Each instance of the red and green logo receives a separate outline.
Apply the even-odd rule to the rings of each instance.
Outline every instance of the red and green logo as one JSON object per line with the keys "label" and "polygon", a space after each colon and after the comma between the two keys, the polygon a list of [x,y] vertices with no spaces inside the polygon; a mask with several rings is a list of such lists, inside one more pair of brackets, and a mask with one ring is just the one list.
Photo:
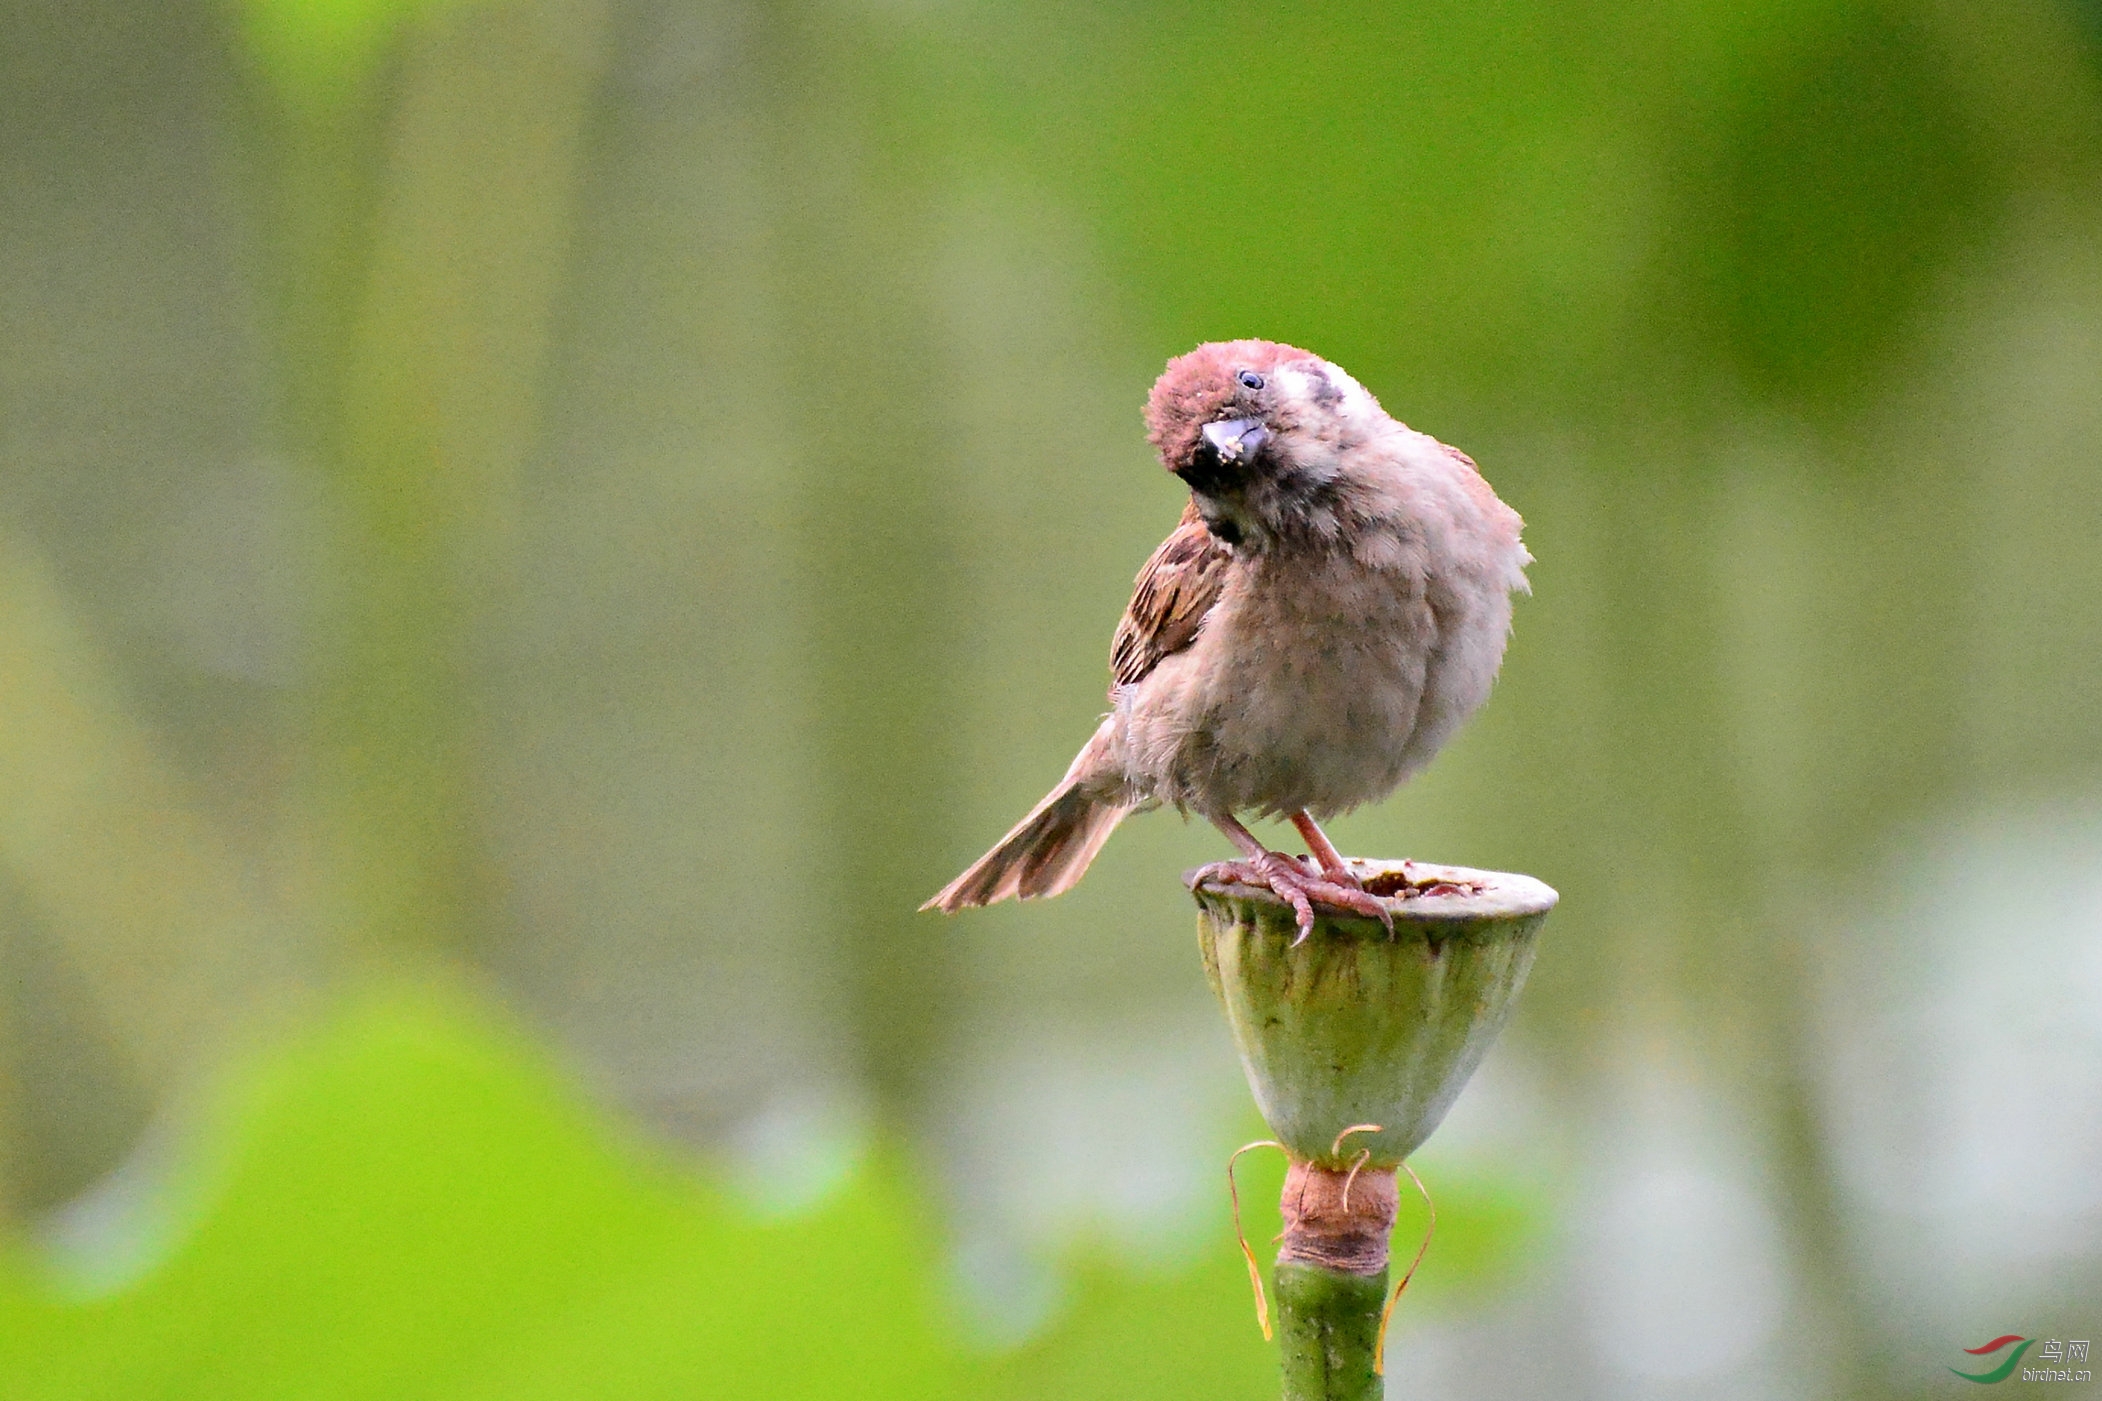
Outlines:
{"label": "red and green logo", "polygon": [[2017,1335],[2004,1335],[1977,1347],[1963,1350],[1970,1355],[1985,1356],[1997,1353],[2011,1344],[2017,1344],[2001,1363],[1990,1371],[1974,1374],[1949,1368],[1955,1375],[1976,1383],[1989,1384],[2002,1382],[2011,1375],[2033,1340]]}

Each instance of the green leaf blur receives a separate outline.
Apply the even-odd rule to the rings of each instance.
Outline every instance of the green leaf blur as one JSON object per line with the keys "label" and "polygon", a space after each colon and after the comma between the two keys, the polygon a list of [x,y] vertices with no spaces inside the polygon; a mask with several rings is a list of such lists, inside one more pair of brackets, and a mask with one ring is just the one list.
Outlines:
{"label": "green leaf blur", "polygon": [[[499,1398],[864,1395],[873,1397],[1262,1396],[1275,1384],[1223,1216],[1202,1259],[1137,1274],[1098,1258],[1078,1273],[1078,1307],[1028,1346],[996,1356],[966,1342],[944,1298],[938,1231],[899,1154],[877,1153],[815,1207],[780,1220],[707,1176],[675,1168],[593,1111],[517,1030],[463,998],[427,986],[367,995],[290,1044],[257,1054],[216,1091],[207,1141],[187,1143],[182,1183],[195,1217],[162,1223],[169,1257],[136,1282],[86,1298],[19,1251],[0,1267],[0,1361],[12,1401],[121,1396]],[[1523,1199],[1466,1186],[1448,1194],[1431,1295],[1509,1266],[1528,1211]],[[1248,1170],[1244,1189],[1257,1204],[1275,1199],[1280,1172]],[[1277,1213],[1255,1205],[1248,1228],[1267,1235]]]}
{"label": "green leaf blur", "polygon": [[894,1163],[870,1165],[820,1209],[792,1222],[757,1225],[723,1191],[692,1180],[612,1133],[514,1032],[423,992],[367,1001],[237,1078],[218,1124],[233,1146],[199,1219],[150,1277],[108,1298],[65,1303],[15,1260],[0,1324],[0,1351],[11,1397],[511,1397],[865,1394],[938,1397],[956,1395],[959,1370],[930,1285],[932,1242]]}

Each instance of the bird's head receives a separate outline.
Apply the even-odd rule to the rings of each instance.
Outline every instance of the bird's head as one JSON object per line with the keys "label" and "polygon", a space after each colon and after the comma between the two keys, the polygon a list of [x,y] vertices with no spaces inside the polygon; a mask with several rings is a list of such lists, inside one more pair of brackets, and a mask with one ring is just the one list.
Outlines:
{"label": "bird's head", "polygon": [[1297,348],[1259,339],[1208,343],[1171,361],[1151,391],[1146,412],[1148,435],[1166,467],[1191,489],[1193,502],[1213,533],[1230,545],[1273,539],[1327,523],[1349,448],[1391,423],[1368,392],[1340,368]]}

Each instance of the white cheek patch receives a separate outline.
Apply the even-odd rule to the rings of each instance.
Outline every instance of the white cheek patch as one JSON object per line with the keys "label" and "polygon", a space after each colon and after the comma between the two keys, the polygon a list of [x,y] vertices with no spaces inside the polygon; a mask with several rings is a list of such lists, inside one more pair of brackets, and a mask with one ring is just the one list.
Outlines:
{"label": "white cheek patch", "polygon": [[1364,421],[1370,419],[1383,419],[1385,415],[1376,398],[1348,373],[1331,364],[1326,367],[1327,378],[1334,387],[1341,392],[1342,402],[1337,411],[1341,417],[1354,421]]}
{"label": "white cheek patch", "polygon": [[1386,417],[1373,395],[1343,369],[1327,361],[1312,361],[1279,367],[1288,394],[1318,417],[1327,417],[1353,426],[1376,425]]}
{"label": "white cheek patch", "polygon": [[1281,386],[1290,400],[1320,412],[1333,413],[1340,407],[1348,377],[1324,362],[1297,362],[1280,367],[1279,373],[1285,382]]}
{"label": "white cheek patch", "polygon": [[1278,388],[1297,410],[1298,430],[1279,443],[1279,450],[1289,463],[1298,488],[1331,482],[1342,473],[1337,454],[1352,442],[1385,426],[1386,420],[1376,401],[1358,382],[1339,368],[1324,361],[1308,360],[1280,366],[1275,373]]}

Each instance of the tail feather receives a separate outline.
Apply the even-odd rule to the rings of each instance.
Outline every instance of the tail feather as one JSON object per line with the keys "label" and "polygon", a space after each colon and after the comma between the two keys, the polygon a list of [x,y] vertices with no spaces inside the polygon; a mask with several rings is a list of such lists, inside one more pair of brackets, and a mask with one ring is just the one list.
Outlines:
{"label": "tail feather", "polygon": [[1089,796],[1077,775],[1070,774],[986,854],[920,908],[953,913],[962,908],[988,905],[1010,898],[1027,899],[1059,895],[1078,882],[1117,825],[1131,809]]}

